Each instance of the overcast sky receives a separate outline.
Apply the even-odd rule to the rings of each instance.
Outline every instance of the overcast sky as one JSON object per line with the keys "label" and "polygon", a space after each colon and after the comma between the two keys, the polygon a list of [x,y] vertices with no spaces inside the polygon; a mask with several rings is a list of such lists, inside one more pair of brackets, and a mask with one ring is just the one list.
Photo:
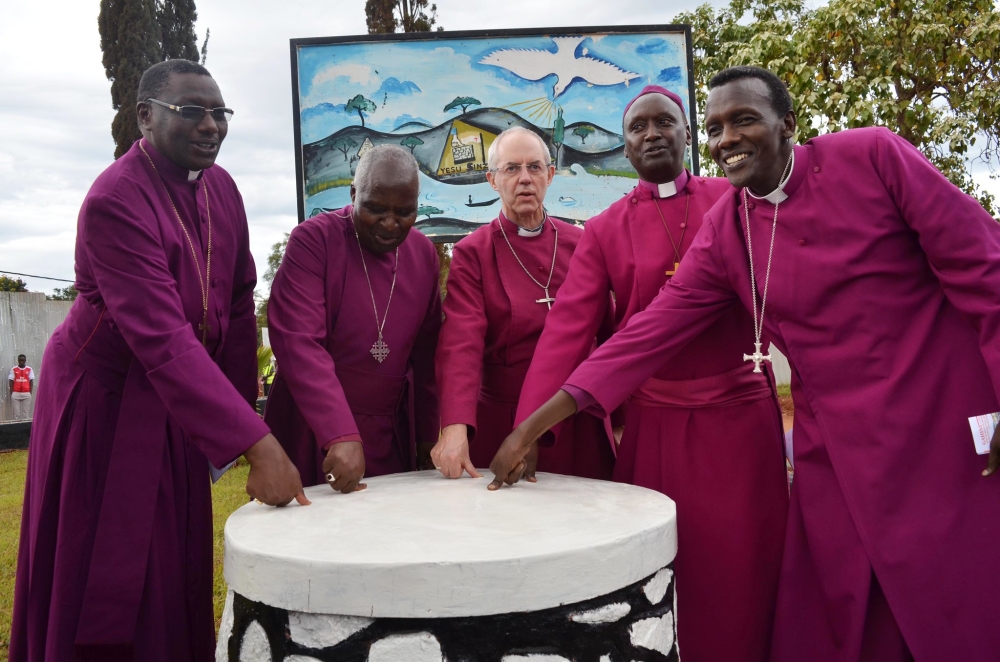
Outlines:
{"label": "overcast sky", "polygon": [[[112,162],[110,85],[103,72],[97,22],[99,0],[55,0],[51,2],[5,2],[0,10],[0,272],[19,272],[72,280],[76,218],[81,203],[93,179]],[[198,40],[211,28],[207,65],[220,86],[227,104],[237,111],[217,162],[232,174],[244,197],[250,225],[251,250],[262,275],[270,246],[296,224],[296,195],[294,165],[289,38],[365,34],[364,0],[302,0],[280,3],[269,0],[198,0]],[[680,11],[696,7],[701,1],[623,0],[507,0],[485,3],[454,0],[437,0],[439,22],[447,31],[543,27],[666,24]],[[47,292],[68,284],[25,277],[30,290]],[[982,183],[1000,196],[1000,186],[981,167],[974,170]]]}

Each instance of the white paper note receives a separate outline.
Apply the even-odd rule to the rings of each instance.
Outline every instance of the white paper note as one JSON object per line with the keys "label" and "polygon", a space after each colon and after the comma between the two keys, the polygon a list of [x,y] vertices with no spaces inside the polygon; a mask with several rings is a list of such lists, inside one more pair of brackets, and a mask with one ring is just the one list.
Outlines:
{"label": "white paper note", "polygon": [[981,455],[989,454],[990,444],[992,439],[1000,417],[1000,412],[997,413],[987,414],[968,418],[970,425],[977,453]]}

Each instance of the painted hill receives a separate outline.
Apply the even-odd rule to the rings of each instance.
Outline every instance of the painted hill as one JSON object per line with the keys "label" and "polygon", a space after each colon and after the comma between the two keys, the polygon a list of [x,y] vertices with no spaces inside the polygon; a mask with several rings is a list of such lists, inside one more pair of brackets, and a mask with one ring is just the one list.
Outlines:
{"label": "painted hill", "polygon": [[[540,128],[516,114],[500,108],[477,108],[434,127],[426,128],[409,121],[388,134],[360,126],[346,127],[323,139],[303,146],[303,160],[307,194],[312,195],[329,188],[350,185],[362,145],[400,144],[409,148],[417,160],[423,173],[429,177],[452,184],[473,184],[485,181],[486,153],[493,139],[502,131],[513,126],[519,126],[537,133],[549,146],[553,158],[558,157],[559,166],[565,173],[574,162],[593,174],[635,175],[624,155],[622,136],[591,123],[579,122],[566,127],[563,145],[558,156],[551,140],[551,129]],[[594,128],[584,137],[573,134],[574,128],[585,125]]]}

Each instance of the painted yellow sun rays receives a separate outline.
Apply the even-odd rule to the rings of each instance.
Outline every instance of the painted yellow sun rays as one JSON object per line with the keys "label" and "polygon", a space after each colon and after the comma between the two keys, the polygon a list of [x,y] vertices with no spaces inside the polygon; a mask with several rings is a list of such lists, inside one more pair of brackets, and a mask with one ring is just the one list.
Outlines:
{"label": "painted yellow sun rays", "polygon": [[518,108],[517,113],[526,115],[526,118],[538,123],[550,124],[553,118],[556,114],[557,105],[546,96],[519,102],[502,107],[508,109],[513,109]]}

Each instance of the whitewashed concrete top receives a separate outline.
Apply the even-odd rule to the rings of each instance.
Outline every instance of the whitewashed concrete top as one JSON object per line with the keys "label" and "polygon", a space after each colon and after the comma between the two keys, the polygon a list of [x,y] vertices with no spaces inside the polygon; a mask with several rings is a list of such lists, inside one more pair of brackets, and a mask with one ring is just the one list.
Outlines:
{"label": "whitewashed concrete top", "polygon": [[247,598],[292,611],[374,617],[444,617],[485,615],[538,610],[598,597],[648,577],[674,560],[676,545],[675,502],[655,491],[623,484],[539,473],[537,483],[519,483],[496,492],[488,492],[489,471],[480,479],[447,480],[434,470],[366,479],[368,490],[344,496],[323,485],[305,490],[313,505],[277,509],[250,502],[232,513],[225,526],[225,577],[231,589]]}

